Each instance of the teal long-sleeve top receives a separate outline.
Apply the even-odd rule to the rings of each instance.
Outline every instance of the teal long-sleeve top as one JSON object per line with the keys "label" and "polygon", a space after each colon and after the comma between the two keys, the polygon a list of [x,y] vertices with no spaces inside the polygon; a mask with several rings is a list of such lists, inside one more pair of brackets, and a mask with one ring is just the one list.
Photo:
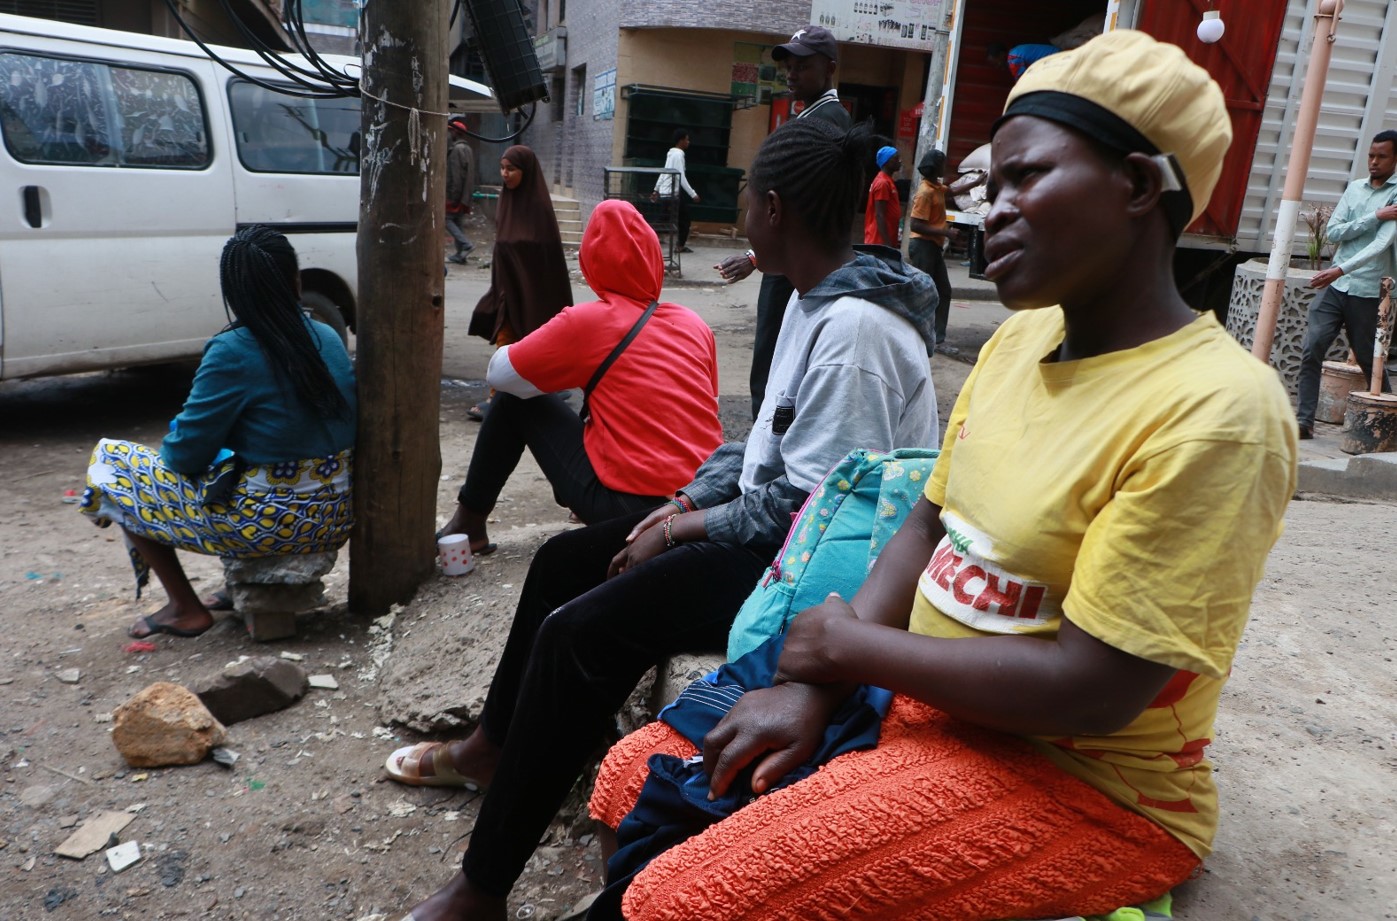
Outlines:
{"label": "teal long-sleeve top", "polygon": [[1329,240],[1338,243],[1332,263],[1345,273],[1332,284],[1335,289],[1354,297],[1379,297],[1381,278],[1394,273],[1394,241],[1397,237],[1397,221],[1381,221],[1375,216],[1378,209],[1397,200],[1397,173],[1375,189],[1368,179],[1355,180],[1346,188],[1327,225],[1326,233]]}
{"label": "teal long-sleeve top", "polygon": [[323,418],[298,398],[290,382],[279,380],[250,331],[240,327],[221,332],[207,343],[189,395],[162,444],[161,456],[170,468],[185,475],[195,475],[209,468],[218,452],[226,447],[252,464],[282,463],[331,455],[352,446],[355,440],[356,406],[354,371],[345,347],[331,327],[307,319],[309,330],[350,411],[344,418]]}

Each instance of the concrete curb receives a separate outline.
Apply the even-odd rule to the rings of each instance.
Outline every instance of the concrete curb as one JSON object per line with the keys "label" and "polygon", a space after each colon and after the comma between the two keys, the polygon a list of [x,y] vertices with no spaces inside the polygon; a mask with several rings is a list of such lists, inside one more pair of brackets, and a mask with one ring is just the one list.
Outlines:
{"label": "concrete curb", "polygon": [[1299,463],[1297,488],[1299,492],[1340,498],[1389,502],[1397,501],[1397,451],[1355,456],[1331,457],[1303,460]]}

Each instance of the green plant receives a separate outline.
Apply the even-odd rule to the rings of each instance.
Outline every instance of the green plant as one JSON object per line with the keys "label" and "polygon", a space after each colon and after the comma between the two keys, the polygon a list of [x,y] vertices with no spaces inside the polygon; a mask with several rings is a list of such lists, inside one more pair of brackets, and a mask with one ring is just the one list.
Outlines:
{"label": "green plant", "polygon": [[1332,256],[1333,246],[1327,238],[1327,225],[1334,206],[1323,204],[1313,204],[1308,211],[1303,212],[1302,216],[1308,228],[1307,252],[1311,269],[1316,271],[1320,269],[1324,260]]}

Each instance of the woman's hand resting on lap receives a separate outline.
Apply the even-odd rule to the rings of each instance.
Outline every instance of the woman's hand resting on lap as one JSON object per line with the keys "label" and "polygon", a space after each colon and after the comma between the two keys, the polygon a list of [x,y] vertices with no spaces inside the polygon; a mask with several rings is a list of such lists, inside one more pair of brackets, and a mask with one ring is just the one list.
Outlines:
{"label": "woman's hand resting on lap", "polygon": [[725,795],[737,774],[760,758],[753,776],[752,789],[757,794],[766,792],[783,776],[810,758],[821,740],[830,718],[847,693],[847,689],[790,683],[746,692],[718,725],[704,737],[703,762],[710,779],[710,799]]}

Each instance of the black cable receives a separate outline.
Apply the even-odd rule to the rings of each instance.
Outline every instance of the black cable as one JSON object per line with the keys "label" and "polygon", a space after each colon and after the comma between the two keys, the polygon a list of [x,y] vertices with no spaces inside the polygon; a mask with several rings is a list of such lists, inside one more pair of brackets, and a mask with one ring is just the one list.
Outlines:
{"label": "black cable", "polygon": [[[270,91],[295,98],[316,99],[354,98],[362,96],[361,82],[357,79],[333,69],[313,47],[306,32],[301,0],[286,0],[285,9],[287,33],[295,50],[315,69],[310,70],[285,59],[279,51],[271,48],[244,23],[231,7],[229,0],[219,0],[224,12],[233,22],[251,49],[271,68],[303,90],[270,82],[248,74],[221,57],[197,35],[180,13],[176,0],[164,0],[170,14],[186,35],[212,60],[242,80]],[[469,130],[464,133],[485,143],[504,143],[516,139],[532,124],[538,104],[534,101],[518,128],[503,137],[491,138]],[[464,4],[464,0],[455,0],[450,20],[453,25]],[[508,114],[524,115],[522,107]]]}
{"label": "black cable", "polygon": [[[491,138],[466,129],[462,129],[467,136],[489,143],[504,143],[518,138],[530,125],[536,112],[537,102],[533,102],[528,114],[518,129],[507,135],[499,138]],[[522,108],[515,112],[522,112]]]}
{"label": "black cable", "polygon": [[326,92],[321,75],[303,69],[282,58],[276,50],[270,48],[234,11],[229,0],[218,0],[225,14],[236,26],[248,47],[267,64],[291,82],[306,89],[318,92]]}
{"label": "black cable", "polygon": [[319,92],[302,92],[285,86],[267,82],[247,74],[220,57],[204,42],[184,20],[180,14],[175,0],[164,0],[165,4],[180,27],[208,57],[235,75],[251,83],[274,92],[299,98],[325,99],[340,98],[357,95],[357,91],[352,93],[326,90]]}
{"label": "black cable", "polygon": [[313,47],[306,30],[301,0],[287,0],[287,26],[292,27],[289,33],[293,44],[301,55],[316,69],[325,80],[339,87],[348,88],[357,87],[358,81],[344,73],[334,70]]}

